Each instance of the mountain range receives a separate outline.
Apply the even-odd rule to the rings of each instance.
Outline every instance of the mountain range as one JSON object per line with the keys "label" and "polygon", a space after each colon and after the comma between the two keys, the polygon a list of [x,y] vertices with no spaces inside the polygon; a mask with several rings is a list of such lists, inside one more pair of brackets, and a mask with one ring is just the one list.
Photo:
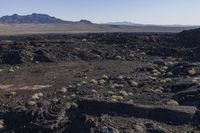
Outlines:
{"label": "mountain range", "polygon": [[54,17],[50,16],[46,14],[42,14],[34,13],[30,15],[25,15],[21,16],[23,15],[14,14],[10,16],[4,16],[0,17],[0,23],[5,24],[56,24],[60,23],[58,24],[64,23],[62,24],[67,23],[74,23],[87,24],[91,24],[93,23],[87,20],[82,20],[74,22],[72,21],[67,21]]}
{"label": "mountain range", "polygon": [[[72,21],[68,21],[57,18],[46,14],[32,13],[34,14],[26,15],[21,15],[15,14],[8,16],[9,15],[0,17],[0,24],[67,24],[93,24],[92,22],[88,20]],[[121,21],[123,22],[114,22],[104,23],[104,25],[108,25],[119,26],[119,25],[124,26],[151,26],[168,27],[195,27],[192,25],[160,25],[146,24],[142,24],[125,21]]]}
{"label": "mountain range", "polygon": [[144,32],[148,33],[152,32],[156,33],[160,32],[165,33],[175,33],[180,32],[184,30],[199,28],[199,26],[194,26],[172,25],[155,25],[141,24],[129,22],[123,22],[101,23],[102,24],[92,23],[92,22],[88,20],[73,21],[69,21],[63,20],[46,14],[42,14],[35,13],[28,15],[20,15],[16,14],[9,16],[4,16],[0,17],[0,35],[12,35],[25,34],[54,33],[90,33],[121,32]]}

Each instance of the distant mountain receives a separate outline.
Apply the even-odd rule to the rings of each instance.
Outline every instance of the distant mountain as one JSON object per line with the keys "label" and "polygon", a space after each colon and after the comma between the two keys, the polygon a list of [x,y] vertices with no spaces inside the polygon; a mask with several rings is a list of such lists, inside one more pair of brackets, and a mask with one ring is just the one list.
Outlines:
{"label": "distant mountain", "polygon": [[93,23],[87,20],[83,20],[75,22],[70,21],[66,21],[55,17],[50,16],[46,14],[40,14],[34,13],[30,15],[22,15],[24,16],[16,14],[10,16],[6,16],[0,17],[0,23],[7,24],[43,24],[60,23],[74,23],[87,24],[91,24]]}
{"label": "distant mountain", "polygon": [[149,24],[142,24],[125,21],[121,21],[123,22],[110,22],[105,24],[112,25],[117,25],[132,26],[150,26],[165,27],[177,27],[175,28],[180,27],[199,27],[199,25],[177,25],[179,24],[173,25],[163,25]]}
{"label": "distant mountain", "polygon": [[120,22],[110,22],[105,24],[114,25],[119,25],[132,26],[143,26],[143,24],[139,24],[131,22],[124,21]]}
{"label": "distant mountain", "polygon": [[49,23],[62,23],[66,22],[62,20],[57,18],[53,17],[50,16],[45,14],[40,14],[34,13],[30,15],[27,15],[23,16],[16,14],[9,16],[4,16],[0,18],[0,23],[9,23],[7,24],[13,23],[17,24],[24,23],[42,23],[40,24]]}
{"label": "distant mountain", "polygon": [[78,23],[85,24],[94,24],[90,21],[86,20],[81,20],[79,21],[78,22]]}

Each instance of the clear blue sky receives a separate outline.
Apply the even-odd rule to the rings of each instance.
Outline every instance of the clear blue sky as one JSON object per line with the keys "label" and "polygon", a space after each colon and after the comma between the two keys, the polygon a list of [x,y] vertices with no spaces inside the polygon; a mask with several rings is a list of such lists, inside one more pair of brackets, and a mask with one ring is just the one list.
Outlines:
{"label": "clear blue sky", "polygon": [[74,21],[82,19],[87,19],[99,23],[121,21],[129,21],[138,23],[151,24],[189,24],[200,25],[200,0],[0,0],[0,16],[6,15],[10,15],[16,13],[22,15],[33,13],[43,13],[58,17],[67,20],[72,20]]}

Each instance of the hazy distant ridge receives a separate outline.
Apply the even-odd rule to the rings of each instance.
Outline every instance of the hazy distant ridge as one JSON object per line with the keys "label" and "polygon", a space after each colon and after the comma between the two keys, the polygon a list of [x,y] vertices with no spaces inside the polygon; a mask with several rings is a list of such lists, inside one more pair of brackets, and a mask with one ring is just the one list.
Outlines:
{"label": "hazy distant ridge", "polygon": [[109,22],[105,24],[112,25],[117,25],[132,26],[151,26],[166,27],[200,27],[197,25],[181,25],[177,24],[171,25],[160,25],[156,24],[158,25],[154,24],[143,24],[130,22],[126,21],[121,21],[123,22]]}

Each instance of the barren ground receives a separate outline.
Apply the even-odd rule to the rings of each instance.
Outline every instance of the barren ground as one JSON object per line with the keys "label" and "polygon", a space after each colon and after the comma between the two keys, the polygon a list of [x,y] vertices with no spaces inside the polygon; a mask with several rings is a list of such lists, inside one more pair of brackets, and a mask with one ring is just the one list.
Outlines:
{"label": "barren ground", "polygon": [[162,34],[106,33],[102,34],[68,34],[13,36],[1,37],[0,44],[0,132],[20,132],[24,133],[31,132],[44,132],[97,133],[166,133],[176,132],[178,133],[195,132],[199,132],[200,114],[199,110],[200,106],[199,102],[200,82],[200,55],[199,47],[195,45],[187,45],[182,41],[180,37],[174,34]]}
{"label": "barren ground", "polygon": [[98,33],[121,32],[129,32],[133,33],[138,32],[156,32],[169,33],[173,33],[182,32],[180,31],[196,28],[194,27],[176,27],[148,26],[121,26],[113,25],[95,24],[0,24],[0,35],[18,35],[37,34],[45,34],[68,33]]}

